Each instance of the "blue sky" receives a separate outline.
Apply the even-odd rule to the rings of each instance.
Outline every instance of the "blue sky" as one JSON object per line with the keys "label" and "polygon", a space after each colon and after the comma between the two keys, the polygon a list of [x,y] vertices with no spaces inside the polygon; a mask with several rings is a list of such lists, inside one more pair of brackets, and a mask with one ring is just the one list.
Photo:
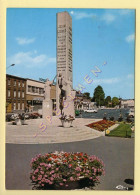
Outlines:
{"label": "blue sky", "polygon": [[[131,9],[58,9],[38,8],[34,9],[30,8],[7,8],[7,18],[6,35],[7,57],[6,62],[7,66],[14,63],[15,67],[10,67],[7,71],[8,74],[19,76],[26,78],[30,78],[38,80],[40,78],[49,78],[50,80],[54,78],[56,74],[56,12],[68,11],[72,17],[73,55],[73,87],[76,88],[80,84],[86,88],[82,92],[90,92],[91,96],[93,96],[94,89],[100,84],[103,88],[106,96],[110,95],[112,97],[117,96],[125,99],[134,98],[134,69],[135,63],[134,59],[135,55],[135,10]],[[98,66],[102,72],[98,73],[98,77],[92,74],[90,70],[96,70],[95,66]],[[85,75],[89,75],[93,81],[91,84],[87,84],[84,80]]]}

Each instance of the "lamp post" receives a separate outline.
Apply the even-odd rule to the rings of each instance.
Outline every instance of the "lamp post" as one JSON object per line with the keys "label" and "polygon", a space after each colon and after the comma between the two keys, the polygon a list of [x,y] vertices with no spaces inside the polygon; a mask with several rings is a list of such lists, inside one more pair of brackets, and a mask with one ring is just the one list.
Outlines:
{"label": "lamp post", "polygon": [[12,66],[15,66],[15,64],[12,64],[7,67],[6,66],[6,70]]}
{"label": "lamp post", "polygon": [[100,94],[99,97],[99,109],[100,107],[100,96],[103,94]]}

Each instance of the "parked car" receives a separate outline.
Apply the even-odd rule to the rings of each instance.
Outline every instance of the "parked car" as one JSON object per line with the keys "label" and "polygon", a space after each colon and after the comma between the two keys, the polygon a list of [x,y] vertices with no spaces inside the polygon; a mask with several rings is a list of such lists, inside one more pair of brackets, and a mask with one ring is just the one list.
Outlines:
{"label": "parked car", "polygon": [[25,112],[25,116],[24,116],[26,120],[29,119],[30,119],[30,115],[26,113]]}
{"label": "parked car", "polygon": [[30,119],[33,119],[42,118],[42,115],[41,115],[37,113],[31,113],[30,115]]}
{"label": "parked car", "polygon": [[11,120],[14,120],[19,117],[19,114],[16,113],[11,115]]}
{"label": "parked car", "polygon": [[93,113],[97,113],[97,110],[95,109],[87,109],[85,110],[84,111],[84,112]]}
{"label": "parked car", "polygon": [[12,114],[6,114],[6,121],[9,122],[13,119],[11,119]]}

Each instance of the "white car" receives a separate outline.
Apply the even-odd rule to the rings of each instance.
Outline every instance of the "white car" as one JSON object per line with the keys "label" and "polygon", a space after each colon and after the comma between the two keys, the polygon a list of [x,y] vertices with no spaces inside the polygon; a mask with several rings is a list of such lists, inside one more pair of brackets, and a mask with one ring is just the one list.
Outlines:
{"label": "white car", "polygon": [[97,110],[95,109],[86,109],[88,110],[84,110],[84,112],[93,113],[97,113]]}

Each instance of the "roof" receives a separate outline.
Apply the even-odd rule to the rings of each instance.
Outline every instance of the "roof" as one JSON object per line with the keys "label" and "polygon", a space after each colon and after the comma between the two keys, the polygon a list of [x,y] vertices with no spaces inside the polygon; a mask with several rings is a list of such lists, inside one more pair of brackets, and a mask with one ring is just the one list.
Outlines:
{"label": "roof", "polygon": [[11,77],[19,79],[26,80],[25,78],[19,77],[14,75],[6,74],[6,77]]}
{"label": "roof", "polygon": [[29,80],[41,83],[44,83],[45,85],[45,82],[32,79],[28,78],[25,79],[28,80]]}

